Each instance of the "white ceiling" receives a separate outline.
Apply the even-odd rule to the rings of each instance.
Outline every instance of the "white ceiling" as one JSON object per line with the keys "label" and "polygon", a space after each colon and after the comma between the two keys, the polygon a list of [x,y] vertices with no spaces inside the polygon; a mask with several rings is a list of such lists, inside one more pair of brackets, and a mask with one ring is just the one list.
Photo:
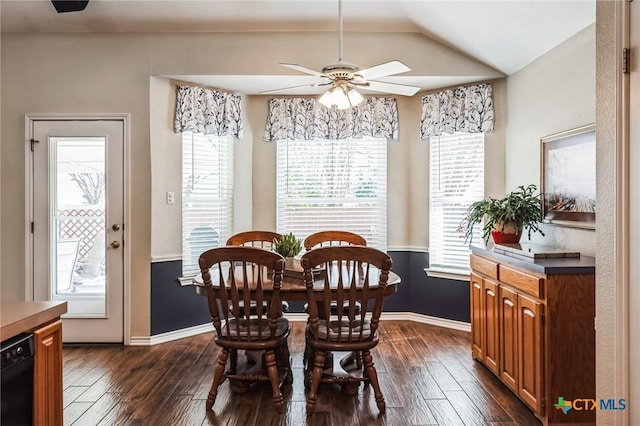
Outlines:
{"label": "white ceiling", "polygon": [[[469,1],[447,0],[343,0],[344,32],[399,32],[420,33],[486,64],[507,75],[512,74],[583,29],[595,22],[595,0],[536,0]],[[159,0],[90,0],[85,11],[58,14],[49,0],[1,0],[1,32],[194,32],[337,31],[338,0],[202,0],[198,1],[184,0],[163,1]],[[281,75],[257,76],[179,76],[183,79],[244,93],[256,93],[277,87],[302,85],[314,77],[293,76],[287,71]],[[425,90],[469,82],[461,77],[432,77],[411,75],[378,80],[416,85]],[[294,91],[302,95],[306,91]]]}

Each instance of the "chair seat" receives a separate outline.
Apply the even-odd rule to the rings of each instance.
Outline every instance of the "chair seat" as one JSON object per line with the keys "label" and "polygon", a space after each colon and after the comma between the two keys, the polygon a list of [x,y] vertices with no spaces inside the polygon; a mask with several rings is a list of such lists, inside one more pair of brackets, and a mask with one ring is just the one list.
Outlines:
{"label": "chair seat", "polygon": [[[318,335],[321,340],[338,341],[338,337],[342,334],[342,340],[348,338],[350,329],[351,329],[353,341],[366,340],[371,336],[370,321],[366,320],[363,322],[357,320],[350,324],[347,318],[341,321],[335,320],[330,321],[327,327],[327,320],[319,320]],[[362,340],[358,337],[362,328]]]}
{"label": "chair seat", "polygon": [[[221,335],[232,339],[243,340],[258,340],[260,332],[263,340],[269,338],[270,334],[269,320],[266,317],[260,320],[256,319],[251,319],[249,328],[247,318],[231,318],[222,328]],[[289,321],[284,317],[279,317],[277,320],[277,324],[274,337],[278,337],[284,335],[289,328]]]}

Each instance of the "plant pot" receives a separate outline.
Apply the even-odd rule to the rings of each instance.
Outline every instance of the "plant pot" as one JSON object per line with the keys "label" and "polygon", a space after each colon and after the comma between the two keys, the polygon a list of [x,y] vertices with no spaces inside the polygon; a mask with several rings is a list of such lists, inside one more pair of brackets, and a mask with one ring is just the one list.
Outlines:
{"label": "plant pot", "polygon": [[294,264],[295,262],[294,257],[285,257],[285,269],[290,269],[290,270],[294,269]]}
{"label": "plant pot", "polygon": [[492,230],[491,234],[495,244],[515,244],[519,243],[522,233],[521,231],[516,233],[504,233],[500,231]]}

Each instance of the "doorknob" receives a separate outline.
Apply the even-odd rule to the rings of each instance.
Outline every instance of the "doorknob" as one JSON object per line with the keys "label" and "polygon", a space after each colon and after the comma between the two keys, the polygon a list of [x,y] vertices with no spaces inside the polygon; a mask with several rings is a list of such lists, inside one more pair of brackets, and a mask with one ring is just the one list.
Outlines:
{"label": "doorknob", "polygon": [[115,249],[119,248],[120,247],[120,243],[118,241],[115,241],[111,242],[110,246]]}
{"label": "doorknob", "polygon": [[116,231],[120,230],[120,226],[117,224],[113,224],[112,226],[112,230],[115,231]]}

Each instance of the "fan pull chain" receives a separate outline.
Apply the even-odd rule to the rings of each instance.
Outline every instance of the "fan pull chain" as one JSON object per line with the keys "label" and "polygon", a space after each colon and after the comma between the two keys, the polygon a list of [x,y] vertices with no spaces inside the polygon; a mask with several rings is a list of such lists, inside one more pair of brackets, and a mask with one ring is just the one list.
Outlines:
{"label": "fan pull chain", "polygon": [[338,3],[339,3],[338,7],[339,17],[339,54],[338,63],[342,63],[343,61],[343,30],[342,9],[342,0],[339,0]]}

